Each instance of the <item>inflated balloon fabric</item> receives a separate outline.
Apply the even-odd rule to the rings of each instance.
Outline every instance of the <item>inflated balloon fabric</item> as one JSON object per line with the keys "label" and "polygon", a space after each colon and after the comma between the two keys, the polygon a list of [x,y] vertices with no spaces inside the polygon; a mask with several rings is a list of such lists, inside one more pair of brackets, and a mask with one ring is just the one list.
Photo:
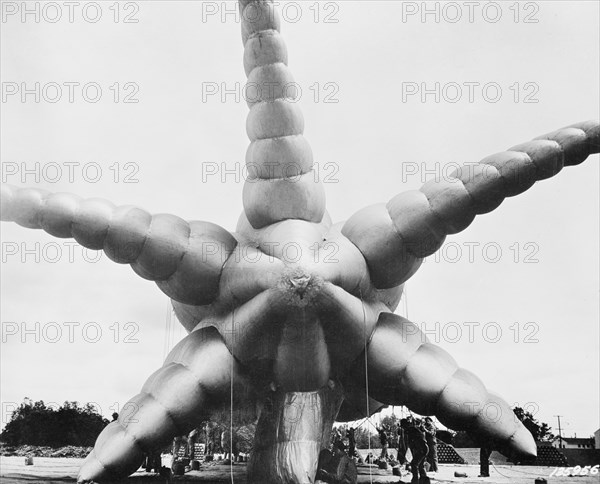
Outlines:
{"label": "inflated balloon fabric", "polygon": [[523,455],[536,455],[535,441],[502,398],[489,392],[484,383],[424,336],[412,322],[393,314],[402,296],[403,284],[417,271],[423,259],[440,248],[446,237],[466,229],[476,216],[495,210],[505,198],[518,195],[539,181],[558,174],[564,166],[576,165],[600,150],[600,126],[595,120],[572,125],[455,170],[448,179],[428,182],[420,189],[401,193],[388,202],[360,210],[343,223],[333,225],[326,211],[323,189],[312,174],[313,155],[303,134],[304,122],[295,100],[286,47],[281,37],[279,17],[270,1],[240,1],[245,68],[254,97],[249,96],[248,136],[252,140],[246,156],[250,177],[243,190],[243,211],[234,234],[209,222],[188,222],[170,214],[153,215],[135,207],[30,188],[2,186],[2,220],[45,231],[59,238],[73,238],[86,248],[103,250],[112,261],[129,265],[140,277],[153,281],[172,300],[175,313],[190,334],[173,349],[160,369],[150,376],[138,394],[125,404],[118,420],[104,429],[81,469],[79,481],[111,481],[136,471],[145,453],[162,447],[175,436],[185,434],[211,416],[237,410],[249,419],[260,413],[255,448],[247,473],[249,483],[301,483],[314,481],[319,451],[328,445],[332,419],[347,421],[366,417],[387,405],[403,405],[423,415],[434,415],[449,428],[467,430]]}
{"label": "inflated balloon fabric", "polygon": [[304,136],[304,120],[297,102],[297,88],[287,64],[288,59],[287,50],[280,33],[280,17],[272,2],[251,2],[241,1],[242,35],[244,46],[244,66],[248,79],[246,94],[250,110],[247,120],[247,132],[251,142],[246,154],[246,164],[250,177],[245,183],[243,191],[244,209],[249,222],[256,229],[287,219],[299,219],[317,223],[322,221],[325,210],[325,193],[319,178],[313,174],[313,155],[310,147]]}

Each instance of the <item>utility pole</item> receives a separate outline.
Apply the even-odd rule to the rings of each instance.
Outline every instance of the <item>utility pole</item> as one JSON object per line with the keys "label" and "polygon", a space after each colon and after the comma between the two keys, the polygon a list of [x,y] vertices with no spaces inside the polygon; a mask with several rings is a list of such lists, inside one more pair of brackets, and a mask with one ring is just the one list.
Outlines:
{"label": "utility pole", "polygon": [[562,439],[561,428],[560,417],[562,416],[558,415],[555,415],[556,418],[557,416],[558,422],[559,440],[559,448],[563,448]]}

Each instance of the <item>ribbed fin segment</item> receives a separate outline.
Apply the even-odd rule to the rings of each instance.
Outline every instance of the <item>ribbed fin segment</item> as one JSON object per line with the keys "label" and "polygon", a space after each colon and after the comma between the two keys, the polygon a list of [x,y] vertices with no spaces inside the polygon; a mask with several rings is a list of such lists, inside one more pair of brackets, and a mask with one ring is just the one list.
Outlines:
{"label": "ribbed fin segment", "polygon": [[246,164],[249,175],[243,190],[243,202],[246,215],[252,226],[257,229],[287,219],[298,219],[318,223],[322,220],[325,210],[325,196],[323,186],[313,170],[313,153],[304,135],[304,119],[297,103],[299,96],[297,86],[288,67],[287,49],[280,33],[280,17],[271,0],[239,0],[242,23],[242,37],[245,48],[244,65],[248,78],[245,95],[250,111],[247,120],[247,133],[251,142],[246,154]]}

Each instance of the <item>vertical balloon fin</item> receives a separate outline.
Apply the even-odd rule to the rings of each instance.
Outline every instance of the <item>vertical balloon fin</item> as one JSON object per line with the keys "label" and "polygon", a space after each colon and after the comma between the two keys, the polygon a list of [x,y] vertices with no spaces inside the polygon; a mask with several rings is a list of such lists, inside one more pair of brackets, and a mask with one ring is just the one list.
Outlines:
{"label": "vertical balloon fin", "polygon": [[247,133],[251,142],[246,155],[246,163],[249,175],[244,187],[243,198],[245,213],[252,226],[258,228],[286,219],[299,219],[317,223],[322,220],[325,209],[325,197],[324,190],[313,169],[313,157],[311,149],[304,135],[304,119],[297,103],[299,92],[287,64],[287,49],[280,33],[280,19],[272,0],[247,1],[240,0],[239,4],[242,18],[242,37],[245,48],[244,65],[248,80],[246,87],[246,97],[250,110],[247,120]]}

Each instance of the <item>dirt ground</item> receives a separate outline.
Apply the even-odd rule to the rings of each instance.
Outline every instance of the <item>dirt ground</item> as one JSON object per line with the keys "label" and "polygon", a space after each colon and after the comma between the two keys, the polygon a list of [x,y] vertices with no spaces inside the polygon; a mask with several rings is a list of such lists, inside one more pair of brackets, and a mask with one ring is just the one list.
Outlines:
{"label": "dirt ground", "polygon": [[[462,483],[466,484],[477,483],[500,484],[534,484],[536,477],[545,478],[552,484],[563,484],[572,483],[583,484],[600,483],[600,476],[556,477],[549,477],[554,468],[550,467],[540,467],[497,465],[491,468],[491,476],[487,478],[478,478],[479,467],[475,465],[459,465],[441,464],[439,473],[430,474],[432,483]],[[1,456],[0,461],[0,484],[25,483],[34,484],[38,483],[55,484],[75,481],[82,459],[72,458],[34,458],[34,466],[26,466],[23,457],[9,457]],[[232,466],[214,465],[199,471],[192,471],[183,476],[173,478],[173,482],[202,482],[206,484],[213,484],[232,481],[237,484],[245,484],[246,464],[236,464]],[[377,469],[359,468],[359,483],[388,484],[410,483],[410,474],[404,471],[402,477],[393,476],[391,470],[385,471]],[[157,476],[143,472],[138,472],[123,482],[135,484],[148,484],[165,482]],[[455,472],[466,473],[468,477],[454,477]]]}

